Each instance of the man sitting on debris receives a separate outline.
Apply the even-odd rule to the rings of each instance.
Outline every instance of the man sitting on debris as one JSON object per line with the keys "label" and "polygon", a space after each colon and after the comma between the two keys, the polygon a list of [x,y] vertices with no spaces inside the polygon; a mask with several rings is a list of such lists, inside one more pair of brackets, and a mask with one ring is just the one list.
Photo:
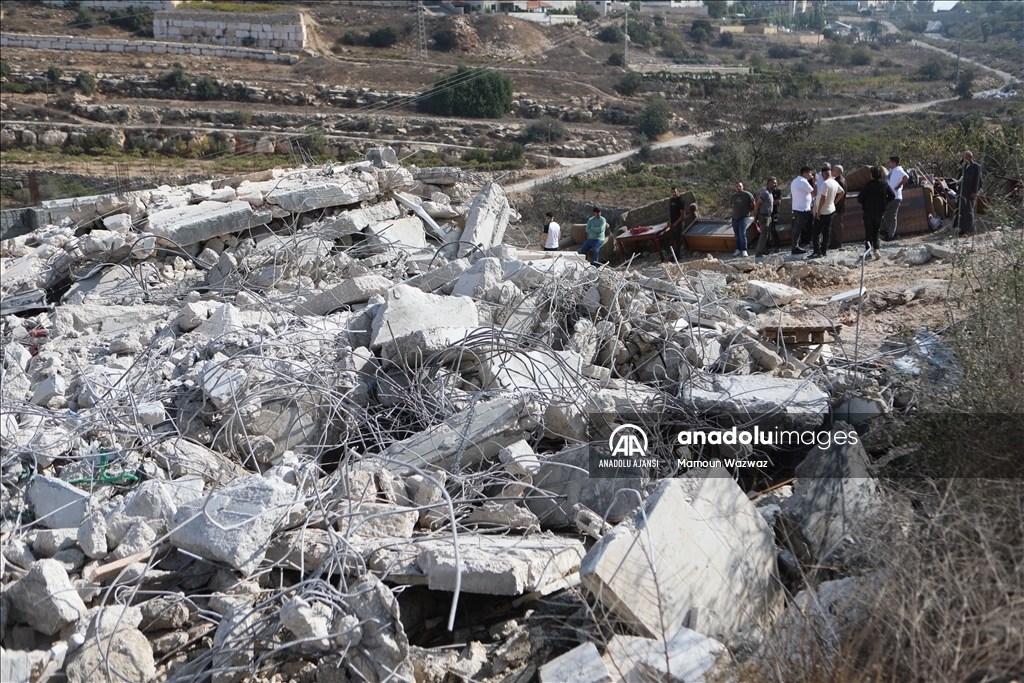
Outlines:
{"label": "man sitting on debris", "polygon": [[546,212],[545,217],[547,222],[544,229],[545,237],[543,248],[546,251],[556,251],[559,249],[560,229],[560,225],[554,221],[552,212]]}
{"label": "man sitting on debris", "polygon": [[895,198],[895,194],[888,184],[882,180],[885,171],[880,166],[873,166],[870,170],[871,180],[860,191],[857,200],[863,207],[863,220],[864,224],[866,253],[873,261],[881,258],[879,252],[880,247],[879,236],[883,218],[887,207]]}
{"label": "man sitting on debris", "polygon": [[587,239],[580,248],[579,253],[586,257],[588,251],[593,251],[593,256],[591,260],[592,265],[599,265],[600,250],[605,241],[605,231],[607,226],[607,222],[605,218],[601,216],[601,209],[598,207],[593,207],[593,215],[588,221],[586,227]]}

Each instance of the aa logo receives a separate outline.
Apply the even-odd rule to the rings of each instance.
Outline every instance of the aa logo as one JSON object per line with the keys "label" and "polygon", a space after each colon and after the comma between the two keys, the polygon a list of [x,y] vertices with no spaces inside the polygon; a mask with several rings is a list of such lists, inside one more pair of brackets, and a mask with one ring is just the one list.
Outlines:
{"label": "aa logo", "polygon": [[644,458],[648,445],[648,437],[641,428],[627,424],[616,427],[612,432],[609,438],[609,445],[612,457],[635,458]]}

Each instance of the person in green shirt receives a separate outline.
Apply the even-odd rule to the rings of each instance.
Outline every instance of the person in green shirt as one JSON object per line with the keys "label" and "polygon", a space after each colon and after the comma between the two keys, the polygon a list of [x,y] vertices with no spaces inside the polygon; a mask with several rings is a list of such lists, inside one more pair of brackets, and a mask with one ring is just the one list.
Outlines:
{"label": "person in green shirt", "polygon": [[593,250],[593,256],[591,261],[592,265],[599,265],[599,256],[601,248],[605,241],[605,231],[607,226],[607,222],[605,218],[601,216],[601,209],[594,206],[592,218],[588,219],[586,229],[587,239],[580,248],[579,253],[585,256],[589,251]]}

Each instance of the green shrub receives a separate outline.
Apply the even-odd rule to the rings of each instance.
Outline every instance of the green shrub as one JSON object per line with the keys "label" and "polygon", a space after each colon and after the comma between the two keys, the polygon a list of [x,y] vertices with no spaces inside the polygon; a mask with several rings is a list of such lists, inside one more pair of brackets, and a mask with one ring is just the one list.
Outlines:
{"label": "green shrub", "polygon": [[623,53],[619,52],[614,52],[609,55],[607,60],[607,64],[611,66],[621,67],[625,65],[625,59]]}
{"label": "green shrub", "polygon": [[469,151],[464,155],[464,160],[471,163],[485,164],[491,162],[491,154],[489,150],[477,148]]}
{"label": "green shrub", "polygon": [[23,94],[29,90],[28,86],[20,83],[12,82],[5,82],[0,85],[0,91],[15,94]]}
{"label": "green shrub", "polygon": [[723,31],[720,35],[718,42],[720,46],[725,47],[731,47],[735,41],[734,37],[732,33]]}
{"label": "green shrub", "polygon": [[7,78],[10,76],[11,70],[10,63],[5,59],[0,59],[0,77]]}
{"label": "green shrub", "polygon": [[433,35],[434,42],[438,50],[445,51],[450,51],[455,49],[458,45],[458,38],[456,33],[451,29],[446,29],[437,30]]}
{"label": "green shrub", "polygon": [[603,42],[612,44],[622,42],[624,37],[621,30],[618,26],[613,25],[609,25],[602,28],[596,35],[597,39]]}
{"label": "green shrub", "polygon": [[154,16],[154,11],[141,7],[130,6],[125,9],[111,11],[109,21],[111,24],[132,32],[137,33],[151,34]]}
{"label": "green shrub", "polygon": [[196,91],[197,97],[201,100],[205,101],[209,100],[218,99],[220,95],[220,89],[215,80],[209,76],[204,76],[197,82]]}
{"label": "green shrub", "polygon": [[944,79],[946,70],[944,61],[938,58],[932,58],[918,69],[917,74],[926,80],[933,81]]}
{"label": "green shrub", "polygon": [[101,156],[116,153],[120,151],[112,141],[108,132],[99,130],[86,133],[74,146],[80,148],[84,154],[92,156]]}
{"label": "green shrub", "polygon": [[222,116],[222,120],[226,123],[237,125],[247,126],[251,124],[253,120],[253,116],[251,112],[242,110],[244,111],[234,111]]}
{"label": "green shrub", "polygon": [[561,142],[569,136],[568,130],[562,122],[547,116],[530,123],[525,129],[521,138],[526,142],[531,143]]}
{"label": "green shrub", "polygon": [[369,34],[367,40],[369,44],[374,47],[381,48],[389,47],[398,42],[399,38],[398,30],[391,26],[384,26],[373,30]]}
{"label": "green shrub", "polygon": [[358,45],[360,42],[360,36],[356,31],[350,30],[344,33],[342,37],[338,39],[339,43],[347,45]]}
{"label": "green shrub", "polygon": [[857,66],[866,66],[871,64],[873,57],[870,48],[864,45],[860,45],[854,48],[850,56],[850,64]]}
{"label": "green shrub", "polygon": [[670,127],[671,111],[666,101],[658,95],[654,95],[648,101],[648,105],[637,117],[635,123],[638,130],[649,140],[654,140],[668,131]]}
{"label": "green shrub", "polygon": [[583,2],[577,2],[575,11],[577,16],[580,21],[589,22],[597,19],[600,15],[599,11],[589,3]]}
{"label": "green shrub", "polygon": [[90,74],[86,72],[79,72],[76,77],[75,84],[84,94],[91,95],[95,93],[97,84],[95,78]]}
{"label": "green shrub", "polygon": [[87,29],[93,28],[98,25],[99,21],[95,13],[91,8],[86,7],[84,8],[79,8],[73,23],[74,26]]}
{"label": "green shrub", "polygon": [[54,84],[58,83],[64,74],[64,71],[59,67],[55,65],[51,65],[48,69],[46,73],[47,80]]}
{"label": "green shrub", "polygon": [[519,143],[513,143],[509,144],[501,143],[494,152],[493,157],[495,161],[506,163],[515,162],[521,162],[525,154],[525,149],[523,145]]}
{"label": "green shrub", "polygon": [[300,141],[300,145],[312,154],[319,155],[325,153],[329,144],[325,134],[320,130],[313,130],[302,137]]}
{"label": "green shrub", "polygon": [[456,73],[440,78],[424,99],[424,106],[430,112],[445,116],[460,116],[482,118],[502,118],[510,109],[512,100],[513,86],[511,79],[501,73],[481,68],[471,69],[460,66]]}
{"label": "green shrub", "polygon": [[158,79],[158,83],[165,89],[187,90],[190,86],[190,80],[185,73],[182,67],[176,65],[173,70],[164,74]]}
{"label": "green shrub", "polygon": [[630,71],[622,78],[616,88],[618,92],[627,97],[635,95],[641,89],[643,82],[643,76],[637,72]]}
{"label": "green shrub", "polygon": [[774,44],[767,49],[767,57],[775,59],[786,59],[798,56],[799,51],[786,45]]}
{"label": "green shrub", "polygon": [[749,64],[755,69],[759,71],[767,67],[767,62],[764,56],[757,52],[750,55]]}
{"label": "green shrub", "polygon": [[972,89],[975,78],[975,73],[973,69],[966,69],[959,75],[959,80],[954,89],[954,91],[960,100],[970,100],[973,96]]}

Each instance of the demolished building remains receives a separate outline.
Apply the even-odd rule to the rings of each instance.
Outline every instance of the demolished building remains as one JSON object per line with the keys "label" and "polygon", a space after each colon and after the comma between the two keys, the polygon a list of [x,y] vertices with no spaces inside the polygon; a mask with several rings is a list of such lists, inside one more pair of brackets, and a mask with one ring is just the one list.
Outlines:
{"label": "demolished building remains", "polygon": [[[746,297],[727,297],[725,276],[712,272],[666,282],[628,269],[594,268],[568,253],[531,253],[502,244],[506,228],[519,217],[499,183],[488,181],[475,191],[459,169],[405,169],[387,147],[357,163],[268,172],[81,202],[66,222],[3,242],[3,372],[0,435],[3,447],[3,680],[38,680],[62,670],[69,681],[442,681],[702,680],[736,653],[752,652],[783,610],[780,562],[822,562],[872,508],[874,492],[867,471],[845,472],[856,483],[825,488],[812,473],[791,498],[752,499],[715,457],[752,458],[743,443],[700,452],[660,438],[674,429],[710,429],[714,417],[732,425],[834,430],[826,415],[855,383],[869,403],[878,384],[827,366],[822,347],[787,348],[782,321],[770,337],[757,324],[804,295],[797,289],[751,280]],[[646,430],[652,439],[638,460],[603,471],[594,445],[624,423]],[[546,629],[541,618],[558,608],[577,618],[597,611],[621,627],[602,641],[600,628]],[[813,449],[808,469],[864,460],[853,445]],[[434,646],[440,633],[459,646]]]}

